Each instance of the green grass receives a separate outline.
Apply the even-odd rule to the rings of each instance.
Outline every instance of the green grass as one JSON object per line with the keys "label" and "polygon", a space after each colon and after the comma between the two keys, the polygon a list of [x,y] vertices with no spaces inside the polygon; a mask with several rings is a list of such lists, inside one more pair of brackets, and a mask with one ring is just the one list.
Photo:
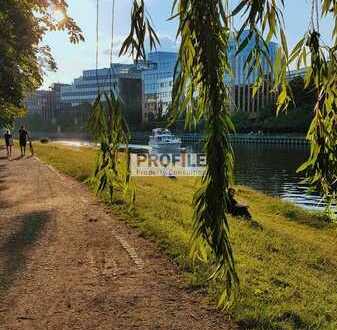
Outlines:
{"label": "green grass", "polygon": [[[231,236],[241,283],[241,295],[238,304],[230,313],[243,329],[337,329],[337,232],[335,226],[327,223],[322,215],[307,212],[291,204],[244,187],[238,187],[238,199],[249,206],[254,218],[261,226],[253,226],[242,220],[230,218]],[[133,214],[128,213],[122,206],[112,206],[117,213],[142,232],[144,236],[157,242],[162,248],[186,273],[188,287],[208,292],[210,301],[214,302],[222,287],[221,283],[206,283],[207,273],[207,266],[199,266],[196,270],[191,271],[188,255],[192,213],[191,203],[193,194],[198,184],[195,178],[180,178],[176,180],[153,178],[136,178],[136,208]],[[64,173],[83,180],[91,174],[95,159],[95,150],[83,148],[74,150],[67,147],[52,145],[36,145],[35,149],[39,157]]]}

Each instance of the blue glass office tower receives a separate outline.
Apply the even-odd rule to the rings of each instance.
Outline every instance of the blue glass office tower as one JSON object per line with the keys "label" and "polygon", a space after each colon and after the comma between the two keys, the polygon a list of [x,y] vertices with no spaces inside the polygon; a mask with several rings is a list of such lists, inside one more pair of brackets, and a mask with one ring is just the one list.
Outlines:
{"label": "blue glass office tower", "polygon": [[[264,108],[273,101],[271,92],[272,78],[272,73],[266,59],[262,59],[262,64],[265,74],[266,79],[263,87],[257,95],[253,98],[252,91],[252,86],[256,80],[258,73],[253,71],[249,77],[247,77],[247,70],[245,70],[244,65],[251,51],[255,45],[254,38],[250,41],[245,49],[236,56],[239,45],[234,33],[229,44],[228,54],[232,69],[232,75],[226,75],[224,78],[225,82],[231,87],[231,94],[232,98],[231,102],[230,111],[237,111],[246,112],[255,117],[258,110]],[[177,53],[167,52],[153,52],[148,55],[148,68],[142,72],[143,94],[143,102],[142,106],[143,112],[143,121],[147,121],[153,119],[161,112],[165,113],[172,97],[173,78],[176,62],[178,57]],[[276,43],[269,43],[269,51],[272,62],[274,61],[278,47]],[[244,31],[241,37],[241,41],[245,39],[249,31]]]}
{"label": "blue glass office tower", "polygon": [[150,117],[156,117],[160,112],[165,113],[167,110],[168,106],[171,102],[172,95],[173,79],[175,67],[177,60],[177,53],[171,52],[153,52],[148,54],[148,59],[147,68],[142,72],[143,94],[143,121],[154,119]]}

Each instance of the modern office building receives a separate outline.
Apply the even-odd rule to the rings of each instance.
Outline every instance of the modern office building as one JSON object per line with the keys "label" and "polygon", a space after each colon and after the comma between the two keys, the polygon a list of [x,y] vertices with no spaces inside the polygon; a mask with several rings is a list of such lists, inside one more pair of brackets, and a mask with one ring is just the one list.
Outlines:
{"label": "modern office building", "polygon": [[61,92],[62,88],[65,88],[70,86],[71,85],[60,83],[54,83],[49,89],[48,97],[48,101],[46,106],[42,113],[43,116],[45,120],[51,120],[55,118],[55,117],[63,112],[68,110],[70,108],[70,104],[61,100]]}
{"label": "modern office building", "polygon": [[99,92],[108,92],[113,89],[115,95],[119,96],[123,103],[123,107],[126,112],[126,117],[132,121],[132,123],[137,123],[141,121],[142,88],[141,75],[141,68],[135,64],[124,64],[114,63],[110,68],[106,68],[95,70],[88,70],[84,71],[82,76],[74,80],[72,85],[61,88],[61,100],[65,103],[70,103],[73,108],[84,103],[93,103],[97,97]]}
{"label": "modern office building", "polygon": [[147,68],[143,68],[142,75],[143,90],[142,111],[143,121],[147,121],[153,117],[157,117],[160,113],[165,114],[171,101],[172,97],[173,80],[174,72],[177,60],[178,54],[173,52],[153,52],[148,54],[148,59]]}
{"label": "modern office building", "polygon": [[[255,117],[257,112],[273,102],[274,98],[271,92],[272,86],[272,71],[268,63],[267,59],[263,57],[260,60],[265,77],[263,85],[254,97],[253,94],[253,86],[258,77],[258,72],[254,69],[248,76],[249,70],[249,66],[245,66],[250,53],[256,44],[254,38],[248,42],[247,46],[237,55],[237,51],[241,42],[246,39],[249,31],[244,31],[240,38],[239,42],[235,36],[231,37],[228,53],[232,69],[232,75],[226,75],[225,80],[231,87],[231,92],[232,98],[230,107],[232,112],[244,112],[249,113],[251,117]],[[271,42],[268,46],[269,56],[271,60],[271,63],[274,63],[278,47],[277,43]]]}
{"label": "modern office building", "polygon": [[61,98],[61,90],[64,88],[70,87],[70,85],[68,84],[58,83],[54,83],[50,88],[50,102],[51,108],[54,114],[64,111],[65,111],[69,104],[68,102],[63,102]]}
{"label": "modern office building", "polygon": [[[250,113],[253,118],[258,110],[267,106],[272,103],[273,97],[271,92],[272,80],[272,75],[270,67],[266,59],[262,59],[261,62],[265,75],[265,83],[259,92],[253,98],[252,87],[257,78],[258,74],[255,70],[247,78],[248,68],[244,68],[248,57],[255,45],[254,40],[250,41],[245,49],[238,54],[236,54],[239,47],[239,43],[234,35],[230,41],[230,45],[228,50],[228,54],[232,69],[232,75],[227,75],[223,78],[227,84],[231,86],[231,94],[232,98],[230,108],[232,112],[238,111]],[[143,90],[143,121],[147,121],[152,118],[155,118],[161,112],[165,113],[172,99],[173,77],[178,55],[177,53],[167,52],[153,52],[148,55],[149,68],[143,70],[142,74]],[[271,42],[269,45],[269,54],[272,62],[274,61],[278,47],[276,43]],[[241,37],[241,41],[247,37],[248,31],[245,31]]]}

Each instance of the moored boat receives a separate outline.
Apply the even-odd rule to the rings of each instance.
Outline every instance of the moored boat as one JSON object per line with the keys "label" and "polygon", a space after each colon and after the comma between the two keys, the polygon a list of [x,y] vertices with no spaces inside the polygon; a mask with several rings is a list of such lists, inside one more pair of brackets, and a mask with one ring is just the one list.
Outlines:
{"label": "moored boat", "polygon": [[156,128],[157,129],[153,129],[152,134],[150,137],[149,141],[149,145],[150,149],[152,152],[161,153],[176,153],[180,152],[181,147],[181,143],[182,143],[180,138],[176,136],[169,130],[168,129]]}

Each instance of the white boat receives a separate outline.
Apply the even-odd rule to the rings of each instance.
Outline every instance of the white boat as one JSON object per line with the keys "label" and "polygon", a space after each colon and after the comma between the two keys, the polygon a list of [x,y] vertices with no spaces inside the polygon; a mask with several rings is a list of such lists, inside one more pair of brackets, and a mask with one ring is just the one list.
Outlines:
{"label": "white boat", "polygon": [[181,139],[177,137],[167,129],[157,128],[152,130],[152,134],[149,139],[149,146],[152,152],[161,153],[179,153],[181,148]]}

